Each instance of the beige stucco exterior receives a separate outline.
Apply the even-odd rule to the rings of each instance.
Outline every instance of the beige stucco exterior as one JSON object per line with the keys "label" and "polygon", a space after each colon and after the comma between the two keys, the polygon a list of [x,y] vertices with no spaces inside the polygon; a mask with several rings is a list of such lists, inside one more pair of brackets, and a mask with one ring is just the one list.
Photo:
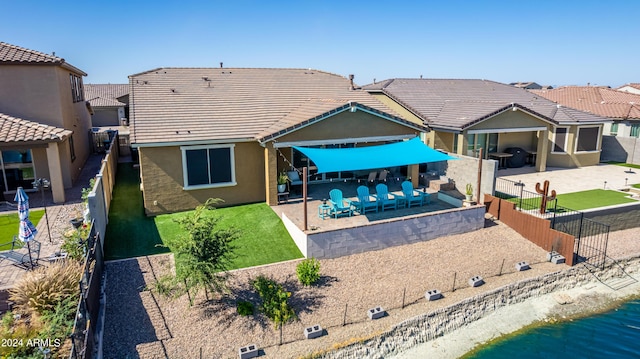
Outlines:
{"label": "beige stucco exterior", "polygon": [[[598,150],[590,152],[576,152],[576,144],[578,125],[562,126],[568,128],[567,153],[552,153],[555,125],[518,109],[505,111],[474,125],[457,134],[447,131],[441,131],[436,128],[427,134],[427,144],[433,144],[434,148],[442,149],[453,153],[454,147],[454,136],[458,136],[458,145],[456,153],[467,156],[468,135],[474,133],[498,133],[498,143],[497,152],[502,152],[509,147],[519,147],[529,152],[537,151],[536,166],[537,171],[545,171],[547,166],[571,168],[594,165],[598,164],[600,160],[601,141],[599,141]],[[603,125],[581,125],[587,127],[601,126]]]}
{"label": "beige stucco exterior", "polygon": [[291,147],[275,148],[273,143],[324,140],[335,140],[340,143],[339,139],[365,137],[408,135],[418,135],[419,131],[402,124],[359,110],[355,112],[345,111],[289,133],[274,140],[268,141],[261,145],[258,141],[240,142],[234,143],[235,169],[236,186],[232,186],[194,190],[184,189],[182,154],[180,146],[139,146],[139,158],[145,210],[147,215],[154,215],[189,210],[204,202],[209,198],[222,198],[225,206],[264,201],[272,205],[277,204],[277,176],[279,171],[287,171],[291,169],[280,154],[291,154]]}
{"label": "beige stucco exterior", "polygon": [[[32,64],[0,66],[0,99],[0,112],[29,121],[53,126],[73,131],[73,143],[75,158],[71,156],[70,142],[68,138],[54,145],[49,145],[44,142],[28,144],[5,143],[1,146],[7,151],[16,146],[28,146],[33,149],[32,153],[36,177],[45,177],[51,179],[55,202],[64,202],[63,188],[71,188],[90,153],[88,134],[91,124],[90,116],[84,100],[74,103],[71,92],[70,73],[80,77],[84,75],[59,65]],[[42,151],[41,146],[48,149]]]}
{"label": "beige stucco exterior", "polygon": [[145,210],[147,215],[153,215],[190,210],[203,203],[209,198],[219,198],[225,201],[221,206],[265,201],[264,180],[265,156],[263,147],[257,142],[240,142],[235,144],[234,150],[235,162],[235,172],[237,185],[233,186],[192,190],[184,189],[182,154],[180,146],[157,147],[139,147],[139,158]]}

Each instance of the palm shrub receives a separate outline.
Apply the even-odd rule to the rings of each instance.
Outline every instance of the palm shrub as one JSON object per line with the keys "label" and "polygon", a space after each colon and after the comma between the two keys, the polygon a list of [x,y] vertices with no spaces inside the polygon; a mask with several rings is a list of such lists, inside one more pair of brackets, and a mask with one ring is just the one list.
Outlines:
{"label": "palm shrub", "polygon": [[14,302],[16,309],[27,314],[36,314],[41,315],[48,311],[55,311],[57,305],[67,298],[72,297],[77,298],[79,291],[79,281],[82,274],[81,265],[74,261],[67,261],[53,263],[46,267],[40,267],[33,271],[26,273],[14,288],[10,289],[10,300]]}
{"label": "palm shrub", "polygon": [[320,276],[320,262],[316,259],[312,257],[304,260],[299,263],[296,268],[297,277],[301,283],[305,286],[311,286],[319,280]]}

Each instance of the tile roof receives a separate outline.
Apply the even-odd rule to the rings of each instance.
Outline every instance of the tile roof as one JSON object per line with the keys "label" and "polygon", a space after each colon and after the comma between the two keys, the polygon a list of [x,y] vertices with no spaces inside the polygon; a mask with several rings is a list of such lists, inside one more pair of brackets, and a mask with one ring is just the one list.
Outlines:
{"label": "tile roof", "polygon": [[16,142],[39,141],[51,142],[64,139],[64,138],[73,134],[73,131],[42,124],[14,117],[0,113],[0,142]]}
{"label": "tile roof", "polygon": [[9,44],[4,42],[0,42],[0,64],[34,64],[55,65],[59,65],[67,68],[84,76],[88,75],[87,74],[71,65],[66,62],[63,58],[53,55],[51,55],[37,51],[24,48],[14,45]]}
{"label": "tile roof", "polygon": [[565,106],[573,108],[600,116],[616,119],[640,119],[640,95],[611,89],[607,87],[583,86],[567,86],[549,90],[530,90],[530,92]]}
{"label": "tile roof", "polygon": [[[216,68],[161,68],[130,76],[131,91],[130,95],[132,142],[138,144],[190,141],[203,141],[215,139],[261,139],[296,126],[352,102],[394,116],[399,116],[365,91],[351,89],[349,80],[341,76],[317,70],[302,69]],[[407,122],[408,126],[424,128]]]}
{"label": "tile roof", "polygon": [[92,107],[123,107],[129,104],[119,101],[118,99],[129,94],[129,84],[85,84],[84,87],[85,99],[87,99]]}
{"label": "tile roof", "polygon": [[631,87],[635,89],[640,90],[640,83],[629,83],[627,84],[626,84],[617,88],[616,90],[626,87]]}
{"label": "tile roof", "polygon": [[475,79],[405,79],[391,79],[362,87],[371,93],[382,92],[424,120],[427,126],[456,129],[464,129],[483,119],[512,107],[517,107],[524,111],[532,113],[556,124],[581,122],[593,122],[600,123],[607,119],[560,106],[555,103],[526,90],[505,84],[492,81]]}

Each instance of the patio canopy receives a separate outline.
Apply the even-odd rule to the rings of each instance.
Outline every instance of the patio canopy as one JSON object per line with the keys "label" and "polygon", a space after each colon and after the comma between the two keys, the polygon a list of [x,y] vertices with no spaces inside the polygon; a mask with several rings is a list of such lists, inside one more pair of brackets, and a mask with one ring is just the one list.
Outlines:
{"label": "patio canopy", "polygon": [[458,159],[443,153],[435,150],[426,145],[417,137],[410,140],[382,145],[352,148],[334,149],[325,149],[294,146],[294,148],[302,153],[315,163],[319,173],[360,170],[382,168],[425,163]]}

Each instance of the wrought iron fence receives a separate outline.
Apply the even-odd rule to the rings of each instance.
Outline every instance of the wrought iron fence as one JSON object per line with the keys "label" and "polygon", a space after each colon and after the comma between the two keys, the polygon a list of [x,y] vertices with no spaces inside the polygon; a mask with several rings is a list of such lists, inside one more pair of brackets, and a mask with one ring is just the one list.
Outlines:
{"label": "wrought iron fence", "polygon": [[73,329],[71,337],[72,343],[70,358],[77,359],[93,358],[95,348],[97,343],[96,336],[100,306],[100,298],[102,290],[104,262],[100,235],[92,221],[91,226],[86,245],[87,251],[85,257],[82,277],[79,283],[80,297],[78,305]]}
{"label": "wrought iron fence", "polygon": [[524,190],[524,183],[498,178],[496,182],[495,196],[513,202],[522,211],[550,220],[551,228],[576,237],[576,245],[574,249],[575,263],[586,262],[595,266],[602,267],[605,263],[609,229],[609,225],[586,218],[583,212],[559,205],[557,200],[548,201],[543,210],[541,206],[544,195]]}

